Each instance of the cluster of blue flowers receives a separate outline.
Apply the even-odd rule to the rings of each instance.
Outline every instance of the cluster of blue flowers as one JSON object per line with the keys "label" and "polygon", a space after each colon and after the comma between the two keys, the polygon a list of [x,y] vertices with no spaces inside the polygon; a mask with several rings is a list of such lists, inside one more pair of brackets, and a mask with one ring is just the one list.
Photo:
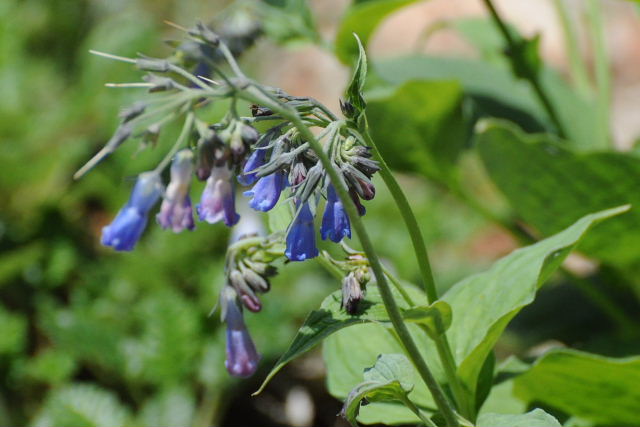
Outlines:
{"label": "cluster of blue flowers", "polygon": [[[240,216],[236,210],[236,185],[251,187],[244,193],[250,207],[257,211],[268,212],[280,203],[289,203],[294,214],[286,233],[284,251],[282,247],[282,236],[270,237],[246,251],[236,245],[228,250],[226,267],[227,283],[220,296],[222,319],[227,325],[227,370],[234,376],[249,376],[255,372],[260,357],[245,325],[242,312],[244,308],[254,312],[260,311],[263,305],[257,295],[269,291],[269,279],[276,271],[272,263],[283,255],[291,261],[303,261],[319,255],[316,239],[315,217],[325,201],[319,233],[322,239],[338,242],[351,237],[351,224],[342,202],[318,158],[292,124],[263,106],[252,106],[253,118],[239,118],[234,105],[223,122],[210,126],[197,117],[194,110],[215,98],[233,98],[237,89],[217,66],[217,61],[241,50],[256,37],[254,27],[244,39],[217,35],[207,26],[199,23],[187,32],[189,40],[178,47],[175,55],[162,59],[143,57],[134,60],[106,54],[100,55],[132,63],[146,73],[143,83],[123,84],[148,87],[149,92],[171,92],[174,97],[175,112],[187,114],[183,131],[172,150],[155,170],[140,174],[129,199],[111,223],[103,228],[101,243],[120,251],[131,251],[140,239],[154,206],[162,201],[156,220],[161,227],[177,233],[195,228],[194,212],[190,193],[193,177],[205,183],[195,214],[200,221],[212,224],[222,222],[230,228],[239,222]],[[360,200],[371,200],[376,192],[370,178],[380,169],[359,135],[315,100],[291,96],[279,89],[263,87],[262,91],[297,110],[308,125],[325,128],[318,137],[335,166],[340,170],[340,185],[345,185],[361,216],[366,212]],[[148,104],[140,101],[122,112],[120,125],[112,138],[75,176],[80,177],[134,135],[140,135],[144,146],[156,143],[162,126],[169,116],[149,124],[150,119],[162,109],[147,111]],[[344,287],[348,311],[352,311],[361,297],[360,288],[368,280],[364,273],[350,279]],[[271,121],[277,123],[261,135],[251,124],[259,121]],[[221,74],[223,82],[216,86],[208,86],[210,72]],[[169,183],[165,187],[161,172],[171,162]]]}
{"label": "cluster of blue flowers", "polygon": [[[244,163],[237,180],[240,184],[253,187],[243,194],[250,197],[249,204],[255,210],[266,212],[275,207],[285,189],[289,188],[295,209],[295,216],[287,232],[285,254],[290,261],[301,261],[318,256],[313,211],[317,209],[320,198],[327,199],[320,229],[321,238],[338,243],[345,237],[351,238],[350,221],[333,185],[325,175],[320,164],[302,142],[293,143],[297,135],[292,130],[281,135],[271,130],[260,137],[252,126],[239,122],[226,127],[227,134],[212,132],[208,137],[199,141],[196,154],[190,149],[183,149],[175,155],[172,163],[170,181],[165,191],[158,172],[147,172],[140,175],[129,200],[110,225],[103,228],[102,243],[120,251],[132,251],[146,226],[149,213],[157,201],[163,196],[161,208],[156,218],[161,227],[177,232],[194,229],[193,209],[189,192],[193,175],[207,182],[196,210],[200,220],[211,224],[222,222],[229,227],[235,225],[240,218],[235,208],[234,169],[238,163]],[[361,213],[366,212],[359,199],[369,200],[376,194],[370,179],[378,165],[371,160],[368,149],[362,146],[353,146],[350,140],[338,139],[340,158],[335,160],[340,166],[351,194]],[[244,155],[252,144],[255,148],[245,162]]]}

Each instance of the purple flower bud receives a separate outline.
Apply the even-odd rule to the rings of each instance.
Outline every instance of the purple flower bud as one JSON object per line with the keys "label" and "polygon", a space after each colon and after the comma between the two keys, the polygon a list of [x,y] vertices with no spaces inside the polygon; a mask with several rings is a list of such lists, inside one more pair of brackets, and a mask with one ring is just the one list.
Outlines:
{"label": "purple flower bud", "polygon": [[110,225],[106,226],[102,229],[102,236],[101,243],[106,246],[110,246],[119,251],[128,251],[132,250],[139,239],[146,226],[148,213],[150,209],[154,206],[161,194],[162,190],[162,186],[159,175],[153,171],[140,174],[135,185],[128,203],[121,209],[116,217]]}
{"label": "purple flower bud", "polygon": [[201,202],[197,207],[198,214],[201,221],[205,221],[212,224],[223,220],[226,225],[230,227],[236,224],[240,217],[235,210],[235,195],[231,181],[231,172],[227,166],[214,166],[208,179],[201,198]]}
{"label": "purple flower bud", "polygon": [[193,153],[188,149],[184,149],[177,153],[173,161],[171,168],[171,180],[167,188],[164,200],[163,200],[160,211],[157,216],[158,223],[165,229],[170,228],[177,233],[185,229],[194,230],[194,224],[191,200],[189,196],[189,192],[193,169]]}
{"label": "purple flower bud", "polygon": [[342,203],[337,196],[334,186],[330,183],[327,189],[327,202],[322,221],[321,230],[321,235],[323,240],[329,239],[334,242],[337,243],[341,241],[343,237],[347,237],[351,238],[351,231],[349,218],[345,211]]}
{"label": "purple flower bud", "polygon": [[253,209],[266,212],[272,209],[278,202],[282,190],[286,185],[286,173],[283,171],[278,171],[270,175],[262,177],[259,180],[252,189],[244,193],[245,196],[253,196],[249,204]]}
{"label": "purple flower bud", "polygon": [[285,254],[290,261],[303,261],[307,259],[313,258],[318,255],[318,251],[315,240],[314,219],[307,201],[302,206],[290,227],[286,240],[286,249]]}
{"label": "purple flower bud", "polygon": [[247,160],[244,166],[242,174],[238,175],[237,179],[240,184],[246,186],[254,184],[259,179],[254,171],[265,163],[266,156],[267,150],[259,148],[254,150]]}
{"label": "purple flower bud", "polygon": [[236,303],[233,291],[227,288],[230,292],[223,292],[222,300],[223,310],[223,320],[227,323],[226,340],[226,354],[225,367],[232,376],[241,377],[248,377],[254,374],[257,369],[260,357],[246,327],[241,310]]}

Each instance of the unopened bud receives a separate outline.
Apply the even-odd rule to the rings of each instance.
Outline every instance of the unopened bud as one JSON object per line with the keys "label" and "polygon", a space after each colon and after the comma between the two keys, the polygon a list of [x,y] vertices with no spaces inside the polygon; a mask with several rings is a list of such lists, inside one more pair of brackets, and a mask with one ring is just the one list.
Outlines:
{"label": "unopened bud", "polygon": [[246,308],[253,312],[259,312],[262,307],[261,302],[249,285],[242,274],[239,270],[233,270],[229,275],[229,281],[236,291]]}
{"label": "unopened bud", "polygon": [[188,33],[192,36],[200,38],[203,41],[212,46],[216,47],[219,45],[220,39],[218,35],[210,28],[201,22],[196,22],[196,29],[191,29]]}
{"label": "unopened bud", "polygon": [[175,89],[176,86],[174,81],[170,78],[166,77],[162,77],[151,74],[146,74],[148,75],[143,76],[143,80],[154,85],[149,88],[149,92],[153,93],[154,92],[168,91],[169,90]]}
{"label": "unopened bud", "polygon": [[122,123],[126,123],[141,115],[145,111],[147,104],[143,102],[137,102],[128,107],[122,110],[119,115]]}
{"label": "unopened bud", "polygon": [[364,297],[363,291],[359,282],[354,272],[350,272],[342,281],[342,307],[346,310],[348,314],[352,315],[357,314],[358,304]]}
{"label": "unopened bud", "polygon": [[136,67],[141,70],[145,71],[160,72],[168,72],[170,68],[170,63],[166,60],[162,59],[150,58],[138,58],[136,61]]}

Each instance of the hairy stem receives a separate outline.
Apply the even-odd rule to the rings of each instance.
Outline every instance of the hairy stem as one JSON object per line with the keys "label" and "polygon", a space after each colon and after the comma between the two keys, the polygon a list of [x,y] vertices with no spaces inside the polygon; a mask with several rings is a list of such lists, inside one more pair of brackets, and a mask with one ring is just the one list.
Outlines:
{"label": "hairy stem", "polygon": [[380,165],[380,173],[394,200],[402,216],[410,236],[420,271],[426,295],[429,303],[435,302],[438,298],[436,286],[425,242],[422,233],[412,209],[405,195],[386,162],[382,157],[373,138],[372,138],[369,133],[365,115],[363,122],[363,129],[361,129],[361,134],[365,139],[366,143],[371,146],[374,150]]}

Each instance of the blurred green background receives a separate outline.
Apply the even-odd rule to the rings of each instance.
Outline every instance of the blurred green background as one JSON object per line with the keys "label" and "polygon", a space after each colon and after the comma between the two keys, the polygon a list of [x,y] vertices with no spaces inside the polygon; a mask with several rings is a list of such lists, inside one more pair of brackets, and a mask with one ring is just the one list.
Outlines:
{"label": "blurred green background", "polygon": [[[162,55],[170,51],[160,42],[177,34],[162,21],[169,20],[186,25],[213,17],[227,2],[187,0],[1,0],[0,13],[0,426],[17,425],[52,426],[136,425],[141,426],[274,425],[347,425],[336,416],[341,404],[325,392],[323,362],[318,350],[285,368],[259,397],[249,397],[286,347],[307,314],[340,285],[314,262],[284,266],[266,296],[262,313],[247,316],[248,326],[263,357],[259,372],[250,380],[231,379],[224,368],[224,330],[211,312],[223,281],[223,260],[229,233],[225,227],[198,224],[195,232],[175,235],[151,224],[133,253],[116,253],[99,245],[100,232],[126,200],[135,175],[158,162],[164,150],[138,152],[134,143],[128,144],[80,181],[74,182],[71,175],[110,137],[117,124],[117,111],[140,95],[134,91],[104,88],[104,82],[137,81],[138,75],[130,66],[89,55],[89,48],[131,57],[139,52]],[[392,160],[415,209],[430,247],[439,286],[444,290],[460,278],[483,268],[518,245],[514,238],[469,207],[447,187],[424,178],[438,176],[438,166],[414,163],[421,149],[404,140],[406,151]],[[497,350],[499,356],[525,353],[529,347],[554,338],[587,347],[609,332],[601,314],[572,288],[558,280],[533,308],[520,316]],[[290,51],[264,39],[242,59],[252,76],[292,86],[285,88],[303,96],[307,92],[334,106],[348,79],[346,68],[326,53],[309,71],[309,62],[318,59],[302,50]],[[367,208],[366,224],[387,263],[406,280],[417,281],[418,273],[407,238],[391,199],[379,181],[377,197]],[[452,76],[433,71],[430,104],[424,110],[431,138],[466,143],[474,121],[461,118],[469,100],[461,94],[470,85],[447,82]],[[461,154],[462,178],[479,200],[508,216],[507,205],[487,178],[475,153]],[[541,130],[536,113],[528,110],[532,96],[510,86],[498,100],[523,109],[504,111],[502,103],[482,103],[481,114],[511,118],[527,130]],[[385,105],[387,83],[404,83],[419,66],[401,66],[404,78],[391,62],[372,73],[371,113]],[[320,31],[333,31],[338,13],[315,1]],[[471,76],[471,90],[494,92],[492,73],[487,87],[480,73]],[[546,323],[548,311],[563,314],[562,328]],[[481,28],[489,47],[496,45],[492,32]],[[494,49],[484,59],[489,64],[501,63]],[[172,130],[161,138],[160,148],[172,144]],[[298,63],[276,63],[292,54]],[[396,138],[379,128],[378,136]],[[295,408],[308,408],[296,419]],[[302,74],[285,74],[298,67]],[[608,340],[600,348],[611,348]]]}

